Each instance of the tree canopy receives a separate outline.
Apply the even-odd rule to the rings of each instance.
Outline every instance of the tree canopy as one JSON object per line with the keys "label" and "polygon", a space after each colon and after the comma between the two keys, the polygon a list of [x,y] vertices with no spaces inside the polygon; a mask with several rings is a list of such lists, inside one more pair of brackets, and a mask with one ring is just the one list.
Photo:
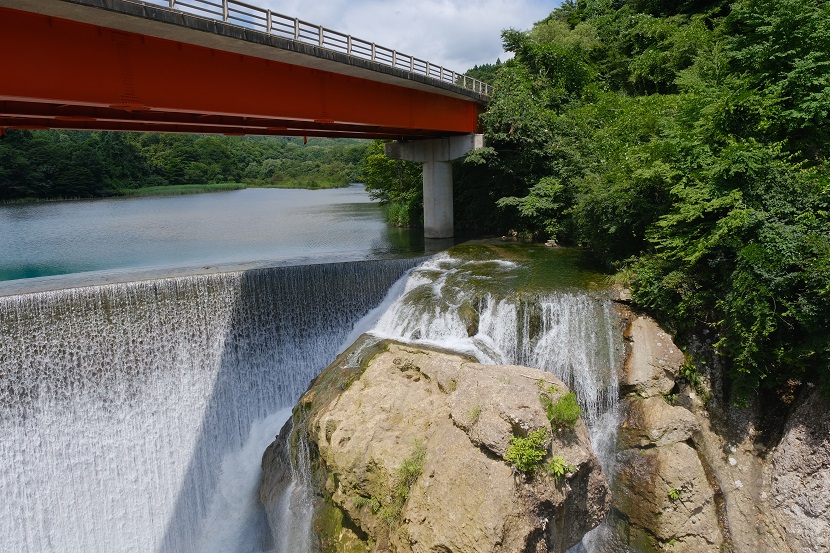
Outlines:
{"label": "tree canopy", "polygon": [[312,139],[305,145],[300,138],[236,137],[147,133],[143,134],[100,132],[58,131],[9,131],[6,140],[0,141],[0,201],[25,198],[42,199],[112,196],[137,188],[187,184],[239,182],[262,186],[288,185],[302,187],[341,186],[361,180],[363,159],[367,146],[365,141]]}
{"label": "tree canopy", "polygon": [[737,401],[756,391],[804,381],[830,381],[830,180],[828,176],[830,89],[830,4],[819,0],[662,1],[658,0],[569,0],[530,30],[504,30],[504,47],[515,54],[496,71],[494,98],[482,119],[488,147],[469,155],[458,167],[459,199],[465,196],[464,186],[484,190],[489,201],[476,208],[474,218],[494,222],[495,230],[504,231],[508,225],[530,236],[585,246],[630,279],[634,302],[658,315],[681,335],[706,332],[716,336],[713,347],[725,367]]}

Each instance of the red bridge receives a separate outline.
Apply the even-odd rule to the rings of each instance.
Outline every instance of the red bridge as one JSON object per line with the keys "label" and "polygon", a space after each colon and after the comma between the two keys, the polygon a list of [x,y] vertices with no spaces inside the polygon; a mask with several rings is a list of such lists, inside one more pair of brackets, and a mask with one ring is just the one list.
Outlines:
{"label": "red bridge", "polygon": [[400,157],[425,163],[425,201],[440,206],[440,212],[427,208],[427,237],[452,237],[452,185],[449,161],[482,143],[472,135],[478,128],[478,117],[492,92],[486,84],[409,55],[235,0],[163,0],[163,4],[128,0],[0,0],[0,33],[6,46],[0,61],[0,129],[61,129],[376,138],[403,140],[441,138],[412,150],[406,145],[395,150]]}

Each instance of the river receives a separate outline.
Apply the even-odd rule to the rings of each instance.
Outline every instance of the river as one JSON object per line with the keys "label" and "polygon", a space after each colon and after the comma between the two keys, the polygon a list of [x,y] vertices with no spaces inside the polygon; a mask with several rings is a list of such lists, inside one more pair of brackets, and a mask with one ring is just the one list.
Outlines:
{"label": "river", "polygon": [[[74,274],[73,283],[86,284],[104,281],[140,271],[146,276],[179,272],[209,272],[283,264],[370,259],[394,256],[409,256],[423,252],[422,233],[393,228],[385,225],[381,205],[370,200],[361,184],[345,188],[321,190],[252,189],[185,196],[83,200],[0,206],[0,281]],[[0,286],[0,290],[22,291],[43,282]],[[59,287],[67,281],[57,279]],[[77,278],[83,273],[88,280]]]}

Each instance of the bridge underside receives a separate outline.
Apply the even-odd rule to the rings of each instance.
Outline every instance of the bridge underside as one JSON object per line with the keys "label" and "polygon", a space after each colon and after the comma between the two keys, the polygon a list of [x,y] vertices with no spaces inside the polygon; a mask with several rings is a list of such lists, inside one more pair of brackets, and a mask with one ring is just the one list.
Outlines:
{"label": "bridge underside", "polygon": [[480,106],[475,102],[371,80],[129,32],[0,7],[0,34],[8,48],[0,63],[0,128],[101,130],[403,139],[428,138],[476,132]]}

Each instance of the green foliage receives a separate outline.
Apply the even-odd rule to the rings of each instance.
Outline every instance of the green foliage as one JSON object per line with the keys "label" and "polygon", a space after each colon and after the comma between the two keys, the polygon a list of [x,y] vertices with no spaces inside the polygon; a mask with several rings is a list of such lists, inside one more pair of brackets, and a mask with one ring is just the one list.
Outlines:
{"label": "green foliage", "polygon": [[[358,141],[312,139],[306,146],[298,139],[161,134],[151,133],[143,134],[64,131],[10,131],[6,140],[0,142],[0,202],[24,198],[43,199],[156,194],[156,191],[134,192],[143,189],[171,186],[224,185],[230,182],[256,186],[316,188],[342,186],[359,180],[366,144]],[[181,188],[159,191],[164,194],[192,193],[194,189]]]}
{"label": "green foliage", "polygon": [[672,488],[670,488],[668,492],[668,497],[670,501],[674,502],[679,501],[682,497],[682,491],[678,489]]}
{"label": "green foliage", "polygon": [[[501,60],[497,60],[494,64],[487,64],[477,65],[465,72],[465,75],[489,84],[494,82],[498,71],[502,64]],[[462,84],[463,78],[457,78],[457,84]]]}
{"label": "green foliage", "polygon": [[566,191],[564,186],[554,177],[543,177],[538,183],[529,189],[528,195],[522,198],[512,197],[506,197],[496,201],[499,208],[512,207],[517,208],[522,230],[543,228],[546,238],[555,238],[562,230],[563,209],[566,203],[563,197]]}
{"label": "green foliage", "polygon": [[476,190],[477,208],[501,233],[512,228],[535,236],[590,247],[612,268],[623,268],[635,305],[651,310],[683,337],[706,330],[715,334],[714,352],[726,369],[727,387],[739,401],[762,387],[776,388],[794,381],[830,382],[830,144],[827,107],[830,103],[830,4],[819,0],[662,1],[569,0],[528,31],[505,31],[505,47],[516,54],[497,71],[494,97],[483,119],[488,147],[460,164],[459,188]]}
{"label": "green foliage", "polygon": [[372,198],[379,200],[387,207],[386,217],[388,222],[396,226],[405,227],[417,227],[423,225],[423,206],[422,173],[421,164],[388,158],[384,152],[384,141],[376,140],[369,145],[364,160],[364,170],[363,179],[366,184],[366,188]]}
{"label": "green foliage", "polygon": [[794,151],[812,158],[827,155],[830,117],[827,106],[830,101],[830,6],[824,0],[744,0],[736,3],[724,23],[724,29],[727,34],[730,57],[735,70],[745,75],[748,87],[776,100],[777,107],[771,127],[774,139],[791,141]]}
{"label": "green foliage", "polygon": [[553,428],[558,428],[562,427],[573,428],[581,415],[581,409],[573,392],[569,392],[562,395],[555,400],[547,393],[540,394],[540,400],[545,408],[547,417]]}
{"label": "green foliage", "polygon": [[555,480],[557,480],[569,473],[574,473],[579,469],[575,466],[567,463],[562,456],[553,456],[544,468]]}
{"label": "green foliage", "polygon": [[536,471],[540,464],[547,454],[546,442],[548,435],[547,431],[542,428],[528,434],[527,437],[513,436],[505,453],[504,459],[513,464],[519,471],[530,474]]}

